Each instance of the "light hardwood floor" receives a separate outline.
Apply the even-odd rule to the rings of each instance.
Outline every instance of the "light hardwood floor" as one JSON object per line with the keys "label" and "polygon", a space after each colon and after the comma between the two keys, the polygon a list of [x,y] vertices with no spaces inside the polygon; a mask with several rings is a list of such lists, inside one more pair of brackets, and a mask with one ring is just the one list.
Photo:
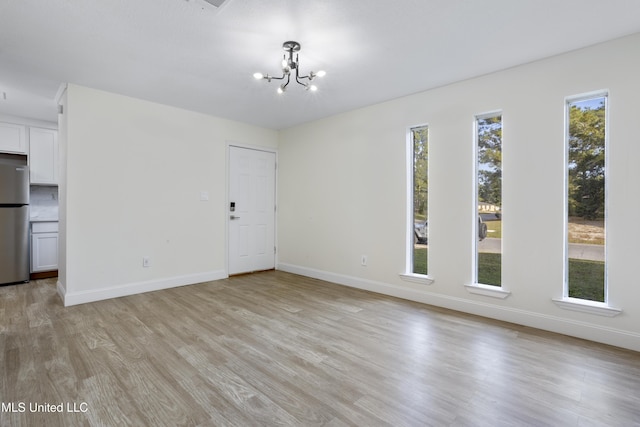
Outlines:
{"label": "light hardwood floor", "polygon": [[[640,426],[640,353],[413,303],[277,271],[273,271],[66,308],[62,307],[52,278],[0,289],[1,426],[133,425],[140,426],[252,426],[257,425],[326,426]],[[63,413],[31,412],[36,404],[63,405]]]}

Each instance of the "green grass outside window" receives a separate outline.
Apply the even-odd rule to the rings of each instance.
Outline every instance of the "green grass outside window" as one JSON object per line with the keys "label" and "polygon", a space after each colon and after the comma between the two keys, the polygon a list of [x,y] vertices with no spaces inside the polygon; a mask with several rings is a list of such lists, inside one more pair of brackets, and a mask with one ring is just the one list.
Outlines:
{"label": "green grass outside window", "polygon": [[[583,260],[569,259],[569,295],[573,297],[578,298],[595,301],[604,302],[604,266],[603,262]],[[478,257],[478,264],[480,275],[478,282],[484,284],[501,283],[501,254],[480,253]],[[414,274],[427,274],[427,248],[414,248]],[[535,268],[531,269],[535,272]]]}

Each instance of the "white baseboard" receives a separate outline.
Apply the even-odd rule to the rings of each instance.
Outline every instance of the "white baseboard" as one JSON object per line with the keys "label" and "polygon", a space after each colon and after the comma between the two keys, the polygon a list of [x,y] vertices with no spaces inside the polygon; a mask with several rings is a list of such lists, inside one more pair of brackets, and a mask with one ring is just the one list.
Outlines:
{"label": "white baseboard", "polygon": [[61,299],[64,305],[66,290],[64,286],[63,286],[59,280],[56,282],[56,286],[57,292]]}
{"label": "white baseboard", "polygon": [[179,276],[115,286],[91,290],[76,292],[68,292],[60,282],[57,283],[57,289],[58,293],[62,299],[64,306],[69,306],[92,302],[114,298],[170,288],[224,279],[228,277],[227,273],[223,270]]}
{"label": "white baseboard", "polygon": [[633,332],[603,326],[598,324],[508,307],[435,293],[425,289],[418,289],[389,284],[295,265],[283,263],[279,263],[277,269],[283,271],[382,294],[485,317],[531,327],[632,350],[640,352],[640,334]]}

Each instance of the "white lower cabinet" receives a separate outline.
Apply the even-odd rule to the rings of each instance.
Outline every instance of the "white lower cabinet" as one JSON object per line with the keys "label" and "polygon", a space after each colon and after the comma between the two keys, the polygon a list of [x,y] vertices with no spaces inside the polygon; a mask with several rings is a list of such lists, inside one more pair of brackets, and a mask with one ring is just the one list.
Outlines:
{"label": "white lower cabinet", "polygon": [[58,270],[58,222],[32,222],[31,263],[31,272],[40,272]]}

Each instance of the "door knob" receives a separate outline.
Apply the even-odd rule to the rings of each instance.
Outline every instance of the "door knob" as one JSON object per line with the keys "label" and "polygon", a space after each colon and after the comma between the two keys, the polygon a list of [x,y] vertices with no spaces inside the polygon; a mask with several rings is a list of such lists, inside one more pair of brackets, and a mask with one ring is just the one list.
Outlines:
{"label": "door knob", "polygon": [[231,215],[230,214],[230,219],[233,220],[240,219],[240,217],[239,216]]}

